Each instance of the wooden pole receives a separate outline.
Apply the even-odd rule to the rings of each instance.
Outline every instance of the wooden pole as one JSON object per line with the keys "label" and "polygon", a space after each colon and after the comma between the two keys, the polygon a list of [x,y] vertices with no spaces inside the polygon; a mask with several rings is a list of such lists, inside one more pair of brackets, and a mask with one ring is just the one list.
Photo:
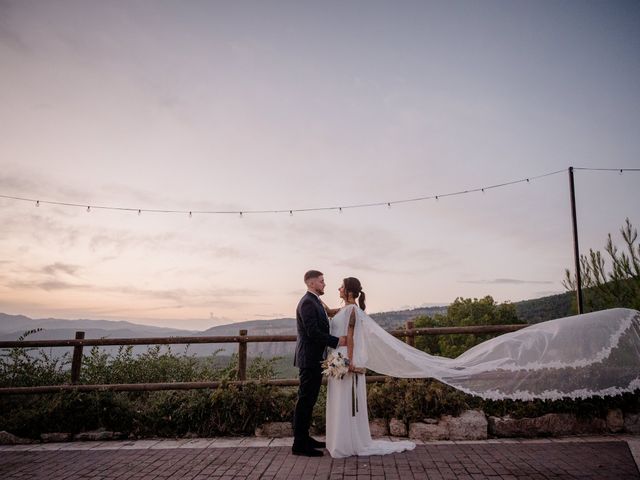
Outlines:
{"label": "wooden pole", "polygon": [[576,277],[576,288],[577,300],[578,314],[583,314],[583,300],[581,276],[580,261],[580,256],[578,240],[577,219],[576,210],[575,191],[573,167],[569,167],[570,196],[571,204],[572,223],[573,235],[574,257]]}
{"label": "wooden pole", "polygon": [[[73,354],[71,370],[71,383],[75,385],[79,382],[83,353],[83,345],[76,345],[73,350]],[[82,331],[76,331],[75,335],[75,339],[78,340],[84,339],[86,333]]]}
{"label": "wooden pole", "polygon": [[413,321],[409,320],[410,321],[406,321],[406,330],[412,335],[408,335],[404,338],[406,338],[406,343],[414,348],[415,344],[415,336],[413,335],[414,323]]}
{"label": "wooden pole", "polygon": [[239,331],[240,338],[238,348],[238,365],[237,378],[240,382],[246,380],[247,360],[247,345],[246,338],[241,338],[247,336],[247,331],[248,330],[244,329]]}

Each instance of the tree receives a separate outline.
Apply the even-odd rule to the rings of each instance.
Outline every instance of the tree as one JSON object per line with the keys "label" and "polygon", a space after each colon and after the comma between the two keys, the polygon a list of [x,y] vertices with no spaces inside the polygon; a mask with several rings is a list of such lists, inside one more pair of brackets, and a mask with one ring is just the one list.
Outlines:
{"label": "tree", "polygon": [[[415,321],[415,328],[458,326],[515,324],[524,323],[518,319],[515,306],[507,302],[498,305],[490,295],[480,299],[474,299],[458,297],[448,308],[446,315],[437,314],[432,317],[426,316],[416,317]],[[432,354],[450,357],[455,357],[472,347],[496,335],[493,334],[454,334],[456,335],[420,336],[416,337],[416,347]]]}
{"label": "tree", "polygon": [[[638,232],[627,218],[620,232],[625,246],[622,252],[613,243],[611,234],[609,234],[605,248],[610,260],[611,267],[607,272],[607,263],[600,251],[589,250],[589,254],[580,256],[581,275],[585,311],[593,311],[617,307],[640,309],[640,244],[636,245],[638,238]],[[576,292],[577,286],[576,275],[566,268],[563,284],[567,290]]]}

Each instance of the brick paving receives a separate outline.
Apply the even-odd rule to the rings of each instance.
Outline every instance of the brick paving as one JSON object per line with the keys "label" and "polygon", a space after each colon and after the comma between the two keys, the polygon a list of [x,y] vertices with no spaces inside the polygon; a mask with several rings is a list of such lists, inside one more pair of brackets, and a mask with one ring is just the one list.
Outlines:
{"label": "brick paving", "polygon": [[370,480],[449,479],[640,479],[640,474],[630,448],[636,448],[638,440],[625,441],[614,437],[601,437],[588,439],[536,440],[494,440],[471,442],[445,442],[419,443],[414,451],[384,456],[359,457],[332,459],[327,453],[320,458],[292,456],[286,439],[252,441],[248,439],[205,439],[173,441],[149,440],[137,442],[96,442],[13,446],[0,448],[0,476],[2,480],[26,479],[61,480],[81,479],[102,480],[172,480],[291,479]]}

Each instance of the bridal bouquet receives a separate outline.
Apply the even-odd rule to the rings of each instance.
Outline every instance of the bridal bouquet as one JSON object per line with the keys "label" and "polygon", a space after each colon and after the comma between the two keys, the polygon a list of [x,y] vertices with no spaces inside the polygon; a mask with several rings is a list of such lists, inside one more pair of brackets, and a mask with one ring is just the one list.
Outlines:
{"label": "bridal bouquet", "polygon": [[349,361],[341,352],[332,352],[328,355],[327,359],[322,362],[323,372],[322,370],[323,375],[329,377],[333,377],[337,379],[341,379],[348,373]]}

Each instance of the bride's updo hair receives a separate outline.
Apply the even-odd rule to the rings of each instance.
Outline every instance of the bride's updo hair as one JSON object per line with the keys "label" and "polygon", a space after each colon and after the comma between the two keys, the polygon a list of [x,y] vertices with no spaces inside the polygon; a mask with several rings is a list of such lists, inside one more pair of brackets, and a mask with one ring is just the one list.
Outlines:
{"label": "bride's updo hair", "polygon": [[362,289],[361,283],[357,278],[353,277],[350,277],[343,279],[345,294],[348,298],[348,294],[351,293],[354,300],[358,298],[358,303],[361,309],[365,311],[365,293]]}

